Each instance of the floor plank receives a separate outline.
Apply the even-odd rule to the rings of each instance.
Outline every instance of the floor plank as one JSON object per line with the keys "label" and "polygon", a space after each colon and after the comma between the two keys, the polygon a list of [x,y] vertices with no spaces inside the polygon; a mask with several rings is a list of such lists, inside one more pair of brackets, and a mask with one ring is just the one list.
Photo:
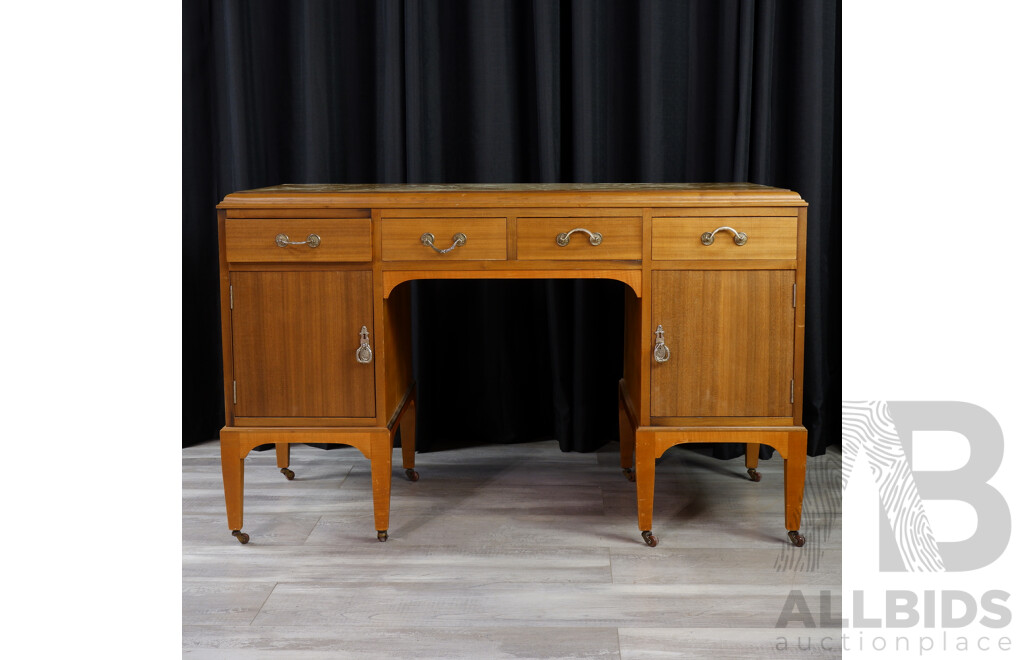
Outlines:
{"label": "floor plank", "polygon": [[275,583],[222,581],[217,583],[199,583],[183,581],[183,624],[250,624],[275,587]]}
{"label": "floor plank", "polygon": [[233,547],[191,549],[183,558],[183,578],[189,581],[207,580],[268,581],[310,584],[346,583],[371,581],[376,584],[421,582],[466,583],[490,582],[496,574],[507,582],[553,582],[558,583],[609,582],[611,569],[608,551],[603,548],[504,549],[490,548],[469,550],[454,546],[400,547],[389,542],[383,546],[375,540],[365,547],[337,547],[318,545],[306,545],[294,548],[284,555],[276,547],[248,548],[244,554]]}
{"label": "floor plank", "polygon": [[609,584],[515,584],[491,579],[472,583],[460,582],[457,589],[438,588],[436,584],[349,583],[342,586],[331,586],[278,583],[252,622],[257,626],[311,626],[315,627],[356,626],[474,627],[503,625],[541,627],[591,626],[604,627],[714,627],[773,628],[791,589],[799,588],[816,593],[818,587],[783,584],[773,585],[671,584],[653,585]]}
{"label": "floor plank", "polygon": [[517,627],[429,628],[395,627],[320,629],[308,627],[277,627],[269,631],[251,626],[186,626],[183,637],[186,641],[183,655],[192,658],[226,659],[259,658],[309,660],[412,658],[419,660],[492,660],[533,658],[610,660],[619,658],[618,634],[615,628],[565,628],[547,627],[543,629]]}
{"label": "floor plank", "polygon": [[619,636],[622,660],[706,660],[710,658],[727,658],[731,660],[761,660],[767,658],[813,658],[817,660],[837,659],[842,657],[840,631],[825,629],[800,630],[716,628],[706,629],[667,628],[663,629],[640,628],[619,628]]}
{"label": "floor plank", "polygon": [[[787,549],[788,543],[779,541],[780,553],[775,555],[755,548],[659,548],[657,553],[647,552],[648,548],[624,549],[612,549],[610,553],[613,582],[632,584],[663,584],[667,579],[684,584],[706,581],[711,574],[716,584],[730,585],[753,584],[810,584],[831,585],[841,582],[841,549],[822,550],[816,565],[789,566],[780,560],[780,554]],[[805,545],[801,550],[815,552]],[[725,565],[729,570],[720,570]]]}
{"label": "floor plank", "polygon": [[[217,442],[182,450],[182,646],[184,655],[200,658],[594,658],[781,657],[773,645],[781,637],[797,645],[797,630],[774,628],[791,589],[835,594],[834,612],[838,618],[841,587],[841,455],[837,450],[809,459],[802,528],[808,544],[798,549],[787,542],[783,521],[782,460],[761,461],[762,482],[748,481],[742,458],[724,462],[682,446],[670,449],[657,466],[654,529],[661,542],[655,549],[642,544],[636,522],[635,486],[620,474],[616,443],[590,454],[564,453],[551,441],[417,454],[418,483],[404,479],[396,449],[389,542],[376,541],[368,461],[352,447],[327,451],[302,445],[292,446],[293,482],[279,473],[273,452],[253,452],[246,461],[244,529],[252,538],[244,547],[230,536],[226,523]],[[839,657],[818,648],[813,657]]]}

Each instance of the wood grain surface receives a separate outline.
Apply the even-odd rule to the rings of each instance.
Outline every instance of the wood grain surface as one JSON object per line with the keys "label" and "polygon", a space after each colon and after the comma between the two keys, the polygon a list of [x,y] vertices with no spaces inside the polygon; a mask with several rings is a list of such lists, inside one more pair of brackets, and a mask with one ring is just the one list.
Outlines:
{"label": "wood grain surface", "polygon": [[[227,260],[234,263],[249,262],[323,263],[328,262],[368,262],[372,259],[370,218],[323,218],[315,219],[293,218],[261,219],[227,219],[225,224]],[[311,234],[320,237],[320,244],[314,249],[305,244],[278,246],[275,239],[280,234],[284,234],[290,242],[304,242]]]}
{"label": "wood grain surface", "polygon": [[[641,217],[552,217],[526,217],[517,219],[517,244],[518,258],[524,260],[560,259],[565,260],[640,260],[642,255]],[[578,232],[571,235],[566,246],[557,245],[556,239],[559,234],[569,232],[578,228],[585,229],[592,233],[600,233],[602,237],[600,244],[595,246],[590,243],[590,238],[585,232]]]}
{"label": "wood grain surface", "polygon": [[370,271],[341,271],[337,272],[236,272],[231,275],[233,290],[233,363],[238,397],[233,414],[243,417],[374,417],[373,366],[357,363],[354,353],[360,344],[360,328],[365,325],[373,338],[371,279]]}
{"label": "wood grain surface", "polygon": [[[658,260],[730,260],[747,259],[795,260],[797,256],[797,217],[656,217],[653,221],[653,259]],[[746,244],[736,245],[733,233],[727,230],[715,231],[725,226],[747,235]],[[711,245],[705,245],[700,241],[703,233],[714,233]]]}
{"label": "wood grain surface", "polygon": [[[474,217],[427,217],[423,218],[387,218],[382,221],[382,240],[381,259],[386,262],[393,261],[422,260],[442,262],[473,260],[505,260],[507,256],[507,241],[506,218]],[[435,247],[442,251],[451,249],[443,254],[422,243],[421,238],[426,233],[433,234]],[[464,234],[466,238],[464,245],[454,247],[454,237],[459,233]]]}
{"label": "wood grain surface", "polygon": [[794,338],[793,271],[654,271],[653,324],[663,326],[665,342],[671,352],[669,361],[652,366],[651,415],[674,417],[698,416],[792,417],[791,388]]}

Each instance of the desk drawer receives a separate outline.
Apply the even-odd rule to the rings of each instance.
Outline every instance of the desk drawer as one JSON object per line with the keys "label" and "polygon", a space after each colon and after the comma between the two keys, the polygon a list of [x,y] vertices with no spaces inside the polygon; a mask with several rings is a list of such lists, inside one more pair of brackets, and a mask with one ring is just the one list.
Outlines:
{"label": "desk drawer", "polygon": [[640,260],[642,256],[642,226],[640,217],[522,217],[517,220],[517,257],[521,260],[539,260],[543,259],[562,260]]}
{"label": "desk drawer", "polygon": [[[371,242],[371,222],[369,218],[253,219],[236,219],[228,218],[225,222],[225,241],[228,262],[368,262],[372,259]],[[283,235],[282,241],[296,244],[278,245],[278,235]]]}
{"label": "desk drawer", "polygon": [[[797,256],[797,217],[711,217],[655,217],[652,221],[652,259],[657,260],[715,260],[738,259],[772,259],[795,260]],[[738,244],[733,232],[745,234],[746,240],[742,245]],[[701,239],[704,234],[713,235],[708,245]]]}
{"label": "desk drawer", "polygon": [[[430,217],[426,218],[385,218],[382,222],[382,261],[420,260],[453,261],[478,260],[507,260],[506,217]],[[432,235],[433,247],[423,243],[424,235]],[[456,246],[456,238],[459,234],[465,237],[464,243]]]}

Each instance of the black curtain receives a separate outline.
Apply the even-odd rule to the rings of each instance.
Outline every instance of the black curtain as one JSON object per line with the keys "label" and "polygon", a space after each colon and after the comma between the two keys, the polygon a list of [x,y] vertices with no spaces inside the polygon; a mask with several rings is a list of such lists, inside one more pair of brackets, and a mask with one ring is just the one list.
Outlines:
{"label": "black curtain", "polygon": [[[748,181],[797,190],[809,203],[804,415],[812,455],[839,441],[839,30],[837,1],[729,0],[638,2],[486,0],[381,0],[374,2],[188,2],[183,4],[183,336],[183,445],[214,439],[223,423],[215,206],[229,192],[280,183],[460,182],[675,182]],[[419,385],[417,445],[424,450],[467,444],[558,438],[563,450],[589,451],[617,438],[616,383],[621,374],[623,284],[603,281],[414,282],[414,372]],[[739,445],[716,446],[723,458],[739,455]]]}

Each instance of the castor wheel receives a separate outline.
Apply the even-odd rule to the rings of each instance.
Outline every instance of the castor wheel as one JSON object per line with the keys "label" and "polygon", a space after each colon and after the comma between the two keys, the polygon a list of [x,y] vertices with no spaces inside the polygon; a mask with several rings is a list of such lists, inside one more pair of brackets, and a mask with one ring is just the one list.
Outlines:
{"label": "castor wheel", "polygon": [[753,468],[748,468],[747,472],[751,480],[758,483],[761,479],[761,474],[757,470]]}
{"label": "castor wheel", "polygon": [[280,472],[286,477],[289,481],[294,479],[295,473],[287,468],[281,468]]}
{"label": "castor wheel", "polygon": [[411,468],[407,468],[405,471],[406,476],[410,481],[415,482],[419,480],[419,475],[417,471]]}
{"label": "castor wheel", "polygon": [[379,530],[377,533],[377,538],[379,542],[386,542],[388,539],[388,535],[387,530]]}
{"label": "castor wheel", "polygon": [[799,533],[799,531],[789,531],[788,534],[789,538],[794,545],[798,547],[804,546],[806,540],[804,536]]}
{"label": "castor wheel", "polygon": [[249,535],[238,530],[233,530],[232,535],[236,537],[241,544],[247,544],[249,541]]}
{"label": "castor wheel", "polygon": [[623,468],[623,473],[630,482],[635,482],[636,478],[635,471],[630,468]]}
{"label": "castor wheel", "polygon": [[656,536],[652,532],[648,530],[649,531],[642,531],[642,537],[644,541],[648,546],[653,547],[657,546],[658,540]]}

